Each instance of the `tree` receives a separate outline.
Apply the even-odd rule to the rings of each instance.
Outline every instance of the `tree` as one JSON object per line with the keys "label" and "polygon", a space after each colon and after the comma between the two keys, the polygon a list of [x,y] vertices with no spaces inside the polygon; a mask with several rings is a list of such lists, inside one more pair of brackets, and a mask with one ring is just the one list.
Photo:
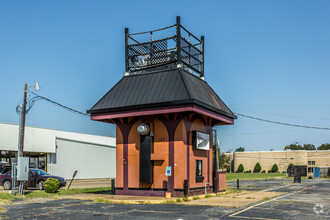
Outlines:
{"label": "tree", "polygon": [[229,155],[228,157],[225,153],[221,153],[220,155],[219,153],[219,165],[220,169],[226,169],[228,172],[230,168],[230,160]]}
{"label": "tree", "polygon": [[[294,168],[294,164],[292,163],[291,162],[287,168],[286,172],[288,173],[292,173]],[[290,174],[289,175],[290,177]]]}
{"label": "tree", "polygon": [[245,150],[245,148],[241,147],[238,148],[234,151],[237,152],[244,152]]}
{"label": "tree", "polygon": [[242,173],[244,171],[244,167],[243,164],[240,164],[237,170],[237,172]]}
{"label": "tree", "polygon": [[316,150],[315,146],[312,144],[304,144],[303,149],[306,150]]}
{"label": "tree", "polygon": [[330,144],[328,143],[324,143],[326,144],[323,144],[316,149],[318,150],[330,150]]}
{"label": "tree", "polygon": [[271,170],[272,173],[274,173],[278,172],[278,168],[277,164],[274,164]]}
{"label": "tree", "polygon": [[291,144],[286,146],[285,146],[284,150],[303,150],[303,147],[300,145],[295,144]]}
{"label": "tree", "polygon": [[261,171],[261,166],[259,162],[255,165],[253,172],[258,173]]}

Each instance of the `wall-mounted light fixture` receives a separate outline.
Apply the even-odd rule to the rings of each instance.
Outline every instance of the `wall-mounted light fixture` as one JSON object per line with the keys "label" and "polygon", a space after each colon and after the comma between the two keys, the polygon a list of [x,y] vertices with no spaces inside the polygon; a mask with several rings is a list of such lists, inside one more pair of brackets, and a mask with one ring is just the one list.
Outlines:
{"label": "wall-mounted light fixture", "polygon": [[150,129],[148,125],[143,123],[139,124],[137,128],[137,132],[141,135],[145,135],[149,134]]}

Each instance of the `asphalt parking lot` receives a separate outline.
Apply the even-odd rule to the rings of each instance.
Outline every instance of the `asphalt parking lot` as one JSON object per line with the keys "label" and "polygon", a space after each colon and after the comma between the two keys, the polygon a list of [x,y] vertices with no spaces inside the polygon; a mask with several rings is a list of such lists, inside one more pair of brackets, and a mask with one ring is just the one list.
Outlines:
{"label": "asphalt parking lot", "polygon": [[68,219],[89,219],[93,218],[102,219],[248,219],[330,219],[330,180],[303,180],[301,184],[292,184],[292,180],[281,179],[277,180],[252,180],[241,183],[241,188],[253,189],[268,191],[279,191],[285,194],[241,208],[203,206],[176,204],[116,204],[98,203],[88,200],[75,200],[71,199],[53,200],[33,200],[21,202],[14,202],[14,204],[7,206],[2,206],[7,210],[0,214],[3,218],[15,219],[19,218],[28,219],[57,219],[61,218]]}
{"label": "asphalt parking lot", "polygon": [[[253,191],[260,190],[267,190],[272,189],[278,187],[284,186],[288,184],[290,184],[294,181],[291,179],[262,179],[258,180],[240,180],[239,183],[239,188],[242,190],[249,190]],[[236,180],[234,181],[227,181],[226,185],[228,186],[235,187],[237,186],[237,182]],[[311,180],[303,180],[302,184],[307,184],[311,182]]]}
{"label": "asphalt parking lot", "polygon": [[227,216],[227,218],[240,218],[244,219],[249,218],[256,219],[260,218],[271,219],[330,219],[330,180],[306,180],[299,184],[292,184],[285,186],[287,187],[280,186],[276,189],[271,190],[286,193],[282,195],[263,202],[258,203],[242,209]]}

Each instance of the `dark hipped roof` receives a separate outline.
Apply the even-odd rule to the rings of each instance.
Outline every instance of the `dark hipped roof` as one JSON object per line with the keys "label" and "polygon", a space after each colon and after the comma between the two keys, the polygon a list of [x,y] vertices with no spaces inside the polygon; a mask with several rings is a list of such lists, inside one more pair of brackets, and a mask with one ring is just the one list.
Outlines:
{"label": "dark hipped roof", "polygon": [[117,84],[88,111],[88,113],[98,113],[115,112],[139,109],[143,109],[151,107],[171,106],[185,104],[195,104],[217,113],[227,116],[231,118],[237,118],[232,112],[204,80],[180,68],[149,73],[124,76]]}

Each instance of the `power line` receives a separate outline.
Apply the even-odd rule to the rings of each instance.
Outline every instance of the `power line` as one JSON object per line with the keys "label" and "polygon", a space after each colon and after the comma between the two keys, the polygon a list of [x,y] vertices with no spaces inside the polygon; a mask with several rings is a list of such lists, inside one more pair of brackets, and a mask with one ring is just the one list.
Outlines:
{"label": "power line", "polygon": [[323,118],[311,117],[301,116],[285,115],[279,114],[265,113],[253,111],[246,110],[234,108],[232,109],[238,111],[243,112],[257,114],[272,116],[278,117],[295,118],[303,119],[318,120],[330,120],[330,118]]}
{"label": "power line", "polygon": [[249,135],[264,134],[270,134],[279,133],[294,132],[301,131],[300,129],[296,129],[294,130],[286,130],[276,131],[260,132],[256,132],[240,133],[221,133],[221,135]]}
{"label": "power line", "polygon": [[61,104],[57,102],[47,98],[39,95],[31,91],[28,91],[36,96],[34,96],[34,97],[30,99],[29,104],[29,108],[27,109],[27,113],[30,110],[34,103],[38,100],[45,100],[64,109],[83,116],[88,117],[89,117],[89,114],[85,113],[82,112],[66,106]]}
{"label": "power line", "polygon": [[324,127],[307,126],[305,125],[292,124],[288,123],[275,121],[259,118],[251,116],[238,113],[234,112],[234,114],[244,117],[252,119],[261,121],[270,123],[282,125],[296,127],[312,129],[326,130],[330,130],[330,128]]}
{"label": "power line", "polygon": [[[310,156],[306,156],[294,157],[289,156],[288,158],[286,156],[280,157],[256,157],[258,156],[253,157],[239,156],[235,155],[235,158],[238,159],[287,159],[285,158],[289,159],[297,159],[308,158],[306,159],[310,158]],[[317,157],[312,156],[314,157],[312,158],[330,158],[329,156]],[[268,151],[271,152],[273,151]],[[234,153],[236,153],[235,151]]]}
{"label": "power line", "polygon": [[[61,104],[57,102],[47,98],[39,95],[31,91],[28,91],[31,93],[35,95],[35,97],[31,98],[29,102],[29,109],[28,107],[27,112],[29,111],[35,102],[41,99],[45,100],[62,108],[67,110],[78,114],[87,117],[89,117],[89,114],[85,113],[82,112],[66,106]],[[309,126],[303,125],[293,124],[282,122],[275,121],[259,118],[247,115],[234,112],[234,114],[244,117],[252,119],[270,123],[288,126],[304,128],[313,129],[326,130],[330,130],[330,128],[324,127]],[[16,111],[19,113],[19,109],[17,107]]]}

